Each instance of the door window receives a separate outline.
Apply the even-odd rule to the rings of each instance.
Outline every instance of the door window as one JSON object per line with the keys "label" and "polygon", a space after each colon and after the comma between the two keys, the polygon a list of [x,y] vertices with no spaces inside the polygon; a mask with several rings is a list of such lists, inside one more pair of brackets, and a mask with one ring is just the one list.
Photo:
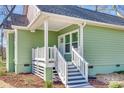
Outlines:
{"label": "door window", "polygon": [[71,34],[65,36],[65,52],[68,53],[70,52],[70,35]]}

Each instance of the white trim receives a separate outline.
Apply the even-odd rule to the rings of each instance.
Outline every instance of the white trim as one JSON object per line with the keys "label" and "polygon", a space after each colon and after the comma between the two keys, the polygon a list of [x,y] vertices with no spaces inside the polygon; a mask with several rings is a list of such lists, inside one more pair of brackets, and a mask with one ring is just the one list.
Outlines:
{"label": "white trim", "polygon": [[[14,50],[15,54],[14,52],[15,56],[14,58],[15,60],[15,64],[19,63],[18,62],[18,42],[19,44],[18,39],[18,33],[16,28],[15,30],[15,34],[14,38],[15,36],[14,40],[15,38],[14,46]],[[17,74],[16,70],[15,71]]]}
{"label": "white trim", "polygon": [[29,28],[25,26],[20,26],[12,25],[12,28],[17,29],[28,30],[29,30]]}
{"label": "white trim", "polygon": [[36,6],[38,5],[31,5],[33,6],[38,10],[36,11],[41,12],[41,10]]}
{"label": "white trim", "polygon": [[4,33],[14,32],[14,29],[4,29]]}

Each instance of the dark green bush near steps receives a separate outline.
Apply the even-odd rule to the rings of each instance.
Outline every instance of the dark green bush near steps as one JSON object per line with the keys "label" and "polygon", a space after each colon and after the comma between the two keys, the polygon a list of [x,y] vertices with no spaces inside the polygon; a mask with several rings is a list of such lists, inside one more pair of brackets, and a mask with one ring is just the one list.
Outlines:
{"label": "dark green bush near steps", "polygon": [[53,83],[50,81],[46,81],[45,84],[45,88],[52,88],[53,87]]}
{"label": "dark green bush near steps", "polygon": [[124,74],[124,71],[116,71],[112,73]]}

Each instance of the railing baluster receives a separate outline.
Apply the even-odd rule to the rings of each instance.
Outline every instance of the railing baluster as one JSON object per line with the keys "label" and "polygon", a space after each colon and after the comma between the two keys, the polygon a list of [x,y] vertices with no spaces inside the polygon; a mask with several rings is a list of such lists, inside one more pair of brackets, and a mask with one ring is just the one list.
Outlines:
{"label": "railing baluster", "polygon": [[[56,57],[57,62],[56,63],[56,67],[58,74],[60,77],[60,78],[65,85],[66,87],[67,83],[67,79],[68,81],[67,77],[68,79],[67,74],[67,64],[65,60],[57,48],[53,48],[56,50],[54,50],[56,53],[57,54]],[[57,61],[57,59],[58,59],[58,60]]]}
{"label": "railing baluster", "polygon": [[[54,60],[56,69],[58,74],[59,74],[60,77],[62,81],[65,85],[66,87],[68,78],[67,70],[68,72],[67,67],[67,63],[59,51],[56,47],[55,45],[54,47],[50,47],[48,48],[49,50],[49,60],[53,60],[52,61]],[[43,47],[41,48],[32,49],[32,59],[36,59],[37,63],[36,61],[37,64],[39,59],[41,60],[44,60],[44,47]],[[73,60],[75,60],[75,57],[74,59],[75,56],[73,56]]]}
{"label": "railing baluster", "polygon": [[72,61],[74,65],[78,68],[81,73],[85,78],[86,81],[88,81],[88,63],[81,57],[77,51],[79,50],[76,51],[72,46],[72,56],[75,56],[73,57],[72,57]]}

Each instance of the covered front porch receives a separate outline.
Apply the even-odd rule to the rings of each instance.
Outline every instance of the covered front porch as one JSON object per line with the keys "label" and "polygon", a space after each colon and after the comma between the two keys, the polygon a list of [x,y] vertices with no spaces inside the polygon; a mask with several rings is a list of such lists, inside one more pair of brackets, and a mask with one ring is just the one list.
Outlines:
{"label": "covered front porch", "polygon": [[[65,17],[48,14],[42,14],[33,22],[32,22],[28,25],[28,29],[20,28],[16,28],[14,32],[12,33],[13,35],[14,40],[13,47],[13,58],[10,59],[14,60],[12,64],[15,64],[14,69],[15,69],[15,73],[31,73],[31,72],[38,76],[42,78],[43,80],[52,82],[56,77],[56,73],[57,74],[61,80],[65,85],[65,87],[68,83],[68,62],[71,63],[73,62],[77,68],[77,69],[81,70],[82,75],[85,79],[87,82],[88,74],[88,65],[84,59],[82,58],[83,56],[83,29],[85,25],[85,23],[81,21],[72,18],[72,19]],[[7,49],[10,50],[10,48]]]}
{"label": "covered front porch", "polygon": [[[35,22],[35,23],[36,28],[41,29],[42,29],[44,37],[42,40],[44,43],[45,44],[41,47],[32,48],[32,73],[33,73],[39,76],[46,81],[49,80],[53,80],[57,77],[55,75],[56,73],[60,76],[59,77],[64,84],[67,85],[68,79],[68,63],[66,62],[72,62],[77,66],[79,66],[78,70],[82,70],[81,73],[85,78],[87,82],[88,72],[88,65],[84,60],[82,57],[83,57],[83,28],[85,25],[83,22],[81,25],[81,23],[74,21],[76,20],[71,20],[70,22],[69,18],[67,22],[67,20],[63,18],[63,19],[58,16],[45,16],[44,18],[38,19],[42,21],[40,23]],[[52,32],[56,33],[56,40],[50,39],[49,39],[51,36],[50,32]],[[51,46],[49,46],[50,42],[55,42],[57,41],[56,45],[55,43]],[[55,70],[57,71],[55,74],[54,71]],[[32,30],[33,32],[35,31],[33,30]],[[77,54],[79,53],[80,55]],[[36,24],[37,23],[37,26]],[[53,35],[54,37],[54,34]],[[79,62],[76,62],[77,61]]]}

